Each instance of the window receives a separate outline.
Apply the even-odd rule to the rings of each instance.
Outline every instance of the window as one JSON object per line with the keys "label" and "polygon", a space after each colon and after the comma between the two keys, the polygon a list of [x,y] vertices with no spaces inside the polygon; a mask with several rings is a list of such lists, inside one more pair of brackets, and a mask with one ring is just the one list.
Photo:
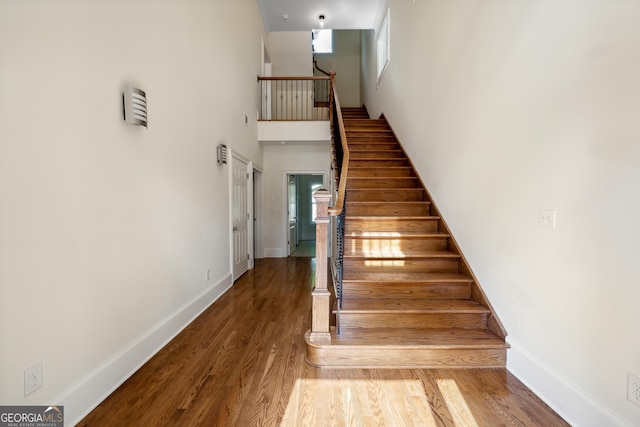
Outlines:
{"label": "window", "polygon": [[312,30],[312,49],[313,53],[320,54],[333,54],[332,33],[331,29],[318,30]]}
{"label": "window", "polygon": [[377,75],[378,81],[383,73],[389,61],[390,56],[389,23],[389,9],[387,9],[383,20],[377,35]]}

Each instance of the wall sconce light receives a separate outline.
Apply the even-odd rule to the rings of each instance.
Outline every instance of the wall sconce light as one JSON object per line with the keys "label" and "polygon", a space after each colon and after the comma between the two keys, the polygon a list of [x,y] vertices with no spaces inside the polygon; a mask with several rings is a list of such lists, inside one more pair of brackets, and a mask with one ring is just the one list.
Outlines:
{"label": "wall sconce light", "polygon": [[146,92],[131,86],[125,85],[123,93],[123,105],[124,119],[126,123],[147,127],[147,107]]}
{"label": "wall sconce light", "polygon": [[319,14],[319,24],[320,28],[324,28],[325,20],[325,16],[321,14],[320,16]]}
{"label": "wall sconce light", "polygon": [[219,144],[217,148],[217,160],[218,164],[226,164],[227,162],[227,146],[223,144]]}

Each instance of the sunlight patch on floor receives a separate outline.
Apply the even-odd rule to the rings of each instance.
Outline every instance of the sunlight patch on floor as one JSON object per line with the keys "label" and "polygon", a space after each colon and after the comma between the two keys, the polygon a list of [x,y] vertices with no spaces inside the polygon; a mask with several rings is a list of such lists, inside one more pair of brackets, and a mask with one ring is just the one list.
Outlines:
{"label": "sunlight patch on floor", "polygon": [[479,427],[466,401],[455,380],[439,378],[437,380],[438,387],[444,399],[450,413],[456,426],[465,427]]}
{"label": "sunlight patch on floor", "polygon": [[415,378],[392,380],[377,378],[375,373],[365,374],[361,371],[346,370],[335,374],[337,378],[298,378],[293,388],[280,426],[317,425],[348,426],[391,425],[438,426],[421,381]]}

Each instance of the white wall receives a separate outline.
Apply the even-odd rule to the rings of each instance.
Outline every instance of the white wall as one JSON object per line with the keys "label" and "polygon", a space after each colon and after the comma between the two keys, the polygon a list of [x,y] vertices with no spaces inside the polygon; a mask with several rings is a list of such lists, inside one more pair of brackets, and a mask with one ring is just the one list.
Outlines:
{"label": "white wall", "polygon": [[303,31],[301,32],[272,32],[268,33],[268,50],[272,65],[272,75],[277,77],[290,76],[313,76],[313,62],[311,40],[311,31]]}
{"label": "white wall", "polygon": [[362,106],[360,91],[361,87],[360,77],[361,78],[361,30],[333,30],[333,38],[334,52],[331,54],[316,54],[315,58],[320,68],[328,72],[331,70],[336,70],[336,84],[341,107],[358,107]]}
{"label": "white wall", "polygon": [[289,141],[322,142],[331,140],[331,129],[329,121],[258,121],[258,141],[268,143],[279,143],[282,141]]}
{"label": "white wall", "polygon": [[321,143],[294,142],[283,145],[264,145],[264,152],[264,214],[265,218],[264,239],[265,257],[287,257],[286,224],[287,219],[286,186],[286,173],[325,172],[326,177],[325,188],[329,186],[330,152],[330,142]]}
{"label": "white wall", "polygon": [[[0,353],[0,405],[63,404],[69,425],[80,417],[230,285],[228,169],[216,165],[216,144],[224,143],[261,166],[263,149],[257,142],[255,118],[246,127],[242,121],[243,111],[251,118],[257,109],[256,75],[260,72],[262,21],[255,1],[180,1],[114,0],[108,1],[52,0],[22,2],[0,1]],[[149,129],[123,123],[121,92],[124,81],[137,85],[148,93]],[[42,360],[45,385],[29,397],[23,397],[23,370]]]}
{"label": "white wall", "polygon": [[[625,399],[628,371],[640,375],[640,347],[638,313],[640,294],[636,265],[640,247],[640,200],[638,188],[640,176],[640,2],[619,0],[523,0],[518,2],[462,0],[405,1],[391,0],[391,63],[376,88],[375,66],[365,76],[364,102],[374,118],[384,112],[411,157],[507,329],[513,348],[509,353],[509,367],[575,426],[640,425],[640,409]],[[537,227],[539,209],[557,210],[557,229],[551,230]],[[375,36],[366,32],[364,64],[374,64]]]}

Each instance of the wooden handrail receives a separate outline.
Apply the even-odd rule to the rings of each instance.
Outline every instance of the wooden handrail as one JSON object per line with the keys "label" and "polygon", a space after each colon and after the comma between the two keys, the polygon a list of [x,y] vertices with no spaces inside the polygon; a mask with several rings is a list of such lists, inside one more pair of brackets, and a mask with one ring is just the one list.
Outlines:
{"label": "wooden handrail", "polygon": [[326,70],[321,69],[318,65],[316,59],[313,60],[314,68],[314,69],[319,71],[321,73],[326,76],[330,76],[330,73],[325,71]]}
{"label": "wooden handrail", "polygon": [[338,132],[343,153],[337,200],[333,207],[328,206],[331,196],[328,190],[322,189],[315,192],[313,196],[317,204],[316,233],[316,282],[312,294],[312,322],[311,329],[305,336],[308,345],[331,344],[330,321],[329,317],[330,311],[330,302],[331,294],[328,289],[327,271],[329,226],[331,216],[338,217],[337,221],[344,208],[349,159],[349,153],[345,128],[335,84],[335,71],[331,70],[330,75],[330,122],[332,126],[334,143],[336,143],[336,132]]}
{"label": "wooden handrail", "polygon": [[[335,84],[335,77],[336,73],[333,69],[330,73],[331,82],[332,98],[335,105],[335,110],[337,113],[337,120],[343,153],[343,157],[338,190],[338,195],[335,206],[329,208],[329,216],[338,216],[344,208],[345,195],[346,191],[346,185],[348,173],[349,157],[349,152],[343,118]],[[332,115],[334,110],[332,107],[330,113],[331,120],[333,119]]]}
{"label": "wooden handrail", "polygon": [[282,76],[276,77],[268,77],[258,76],[257,79],[259,81],[274,81],[297,80],[330,80],[331,78],[330,77],[320,76],[302,76],[280,77]]}

